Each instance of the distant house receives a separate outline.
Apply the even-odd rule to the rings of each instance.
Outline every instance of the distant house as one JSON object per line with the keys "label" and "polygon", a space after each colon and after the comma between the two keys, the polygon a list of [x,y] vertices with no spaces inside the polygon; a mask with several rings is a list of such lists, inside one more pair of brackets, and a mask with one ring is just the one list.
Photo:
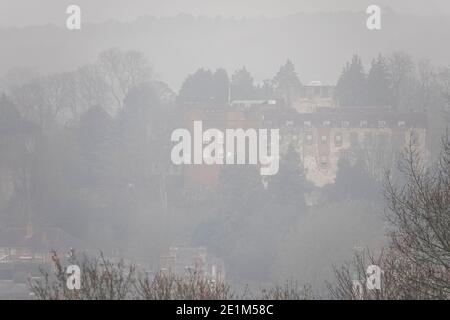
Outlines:
{"label": "distant house", "polygon": [[50,251],[54,250],[61,255],[66,255],[71,249],[80,249],[85,248],[80,240],[76,238],[59,228],[47,227],[35,228],[29,224],[27,227],[18,227],[0,228],[0,263],[19,261],[32,261],[46,263],[51,261],[51,255]]}
{"label": "distant house", "polygon": [[333,85],[322,84],[320,81],[313,81],[306,85],[302,86],[298,99],[294,102],[293,107],[300,113],[309,113],[314,112],[317,108],[326,107],[331,108],[335,108],[337,104],[334,98],[335,86]]}
{"label": "distant house", "polygon": [[203,247],[170,247],[168,252],[162,255],[160,261],[160,270],[163,272],[169,272],[181,276],[188,275],[193,272],[213,282],[223,282],[225,279],[225,268],[222,260],[208,254],[207,249]]}
{"label": "distant house", "polygon": [[300,156],[302,165],[306,172],[306,177],[316,185],[320,187],[334,182],[337,172],[339,159],[344,157],[351,160],[355,157],[357,152],[366,156],[366,161],[370,161],[373,175],[381,178],[385,170],[392,162],[397,152],[402,150],[411,143],[426,156],[427,115],[420,112],[400,112],[384,106],[370,107],[342,107],[337,108],[329,107],[316,107],[313,112],[308,112],[293,114],[280,113],[271,117],[273,124],[280,128],[280,154],[284,154],[289,146],[294,146]]}
{"label": "distant house", "polygon": [[269,105],[275,106],[280,103],[276,100],[272,99],[266,100],[235,100],[231,101],[230,105],[231,107],[247,109],[254,107],[264,106]]}
{"label": "distant house", "polygon": [[[282,157],[291,145],[299,155],[307,179],[319,187],[334,183],[340,159],[345,158],[353,162],[357,155],[364,155],[371,168],[373,178],[381,179],[385,169],[393,164],[397,154],[411,143],[427,157],[426,141],[427,137],[427,113],[395,110],[388,106],[338,106],[334,98],[335,86],[323,84],[319,81],[314,81],[303,87],[297,100],[293,102],[293,108],[284,108],[282,102],[275,100],[234,100],[228,107],[191,106],[178,115],[179,125],[187,128],[192,133],[194,121],[203,121],[203,129],[216,128],[220,130],[241,128],[245,130],[249,128],[280,129],[280,156]],[[216,185],[224,165],[212,164],[213,165],[203,164],[199,165],[186,165],[181,168],[183,181],[187,190],[186,197],[193,201],[202,201],[202,191]]]}

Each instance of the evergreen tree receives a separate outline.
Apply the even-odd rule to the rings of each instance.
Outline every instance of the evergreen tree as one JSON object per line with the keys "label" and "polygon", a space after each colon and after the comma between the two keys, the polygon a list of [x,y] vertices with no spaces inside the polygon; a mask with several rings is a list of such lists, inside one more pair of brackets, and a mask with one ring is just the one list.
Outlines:
{"label": "evergreen tree", "polygon": [[326,198],[331,200],[338,201],[349,199],[355,199],[378,200],[380,192],[379,192],[377,183],[368,173],[361,155],[358,155],[353,164],[348,158],[341,158],[338,163],[338,169],[334,185],[328,186],[325,190]]}
{"label": "evergreen tree", "polygon": [[219,68],[221,69],[217,69],[213,76],[213,86],[214,98],[215,102],[219,105],[225,105],[228,103],[229,97],[229,85],[230,87],[229,78],[227,73],[225,69]]}
{"label": "evergreen tree", "polygon": [[200,103],[213,105],[215,106],[227,104],[229,92],[229,80],[227,72],[223,69],[217,69],[215,73],[201,68],[197,70],[194,74],[189,75],[184,82],[180,90],[178,101],[184,103]]}
{"label": "evergreen tree", "polygon": [[347,63],[337,83],[336,90],[336,97],[338,101],[340,106],[362,106],[366,105],[367,101],[367,88],[366,77],[362,63],[360,58],[356,55],[353,55],[351,63]]}
{"label": "evergreen tree", "polygon": [[285,100],[287,106],[291,106],[294,100],[298,94],[301,87],[301,83],[296,73],[294,64],[288,59],[285,64],[281,66],[274,78],[276,84],[276,88],[279,93]]}
{"label": "evergreen tree", "polygon": [[214,97],[214,93],[212,89],[213,83],[213,75],[211,71],[200,68],[193,74],[188,75],[188,76],[182,85],[179,95],[179,101],[183,103],[207,103],[213,101]]}
{"label": "evergreen tree", "polygon": [[280,167],[278,173],[270,178],[268,188],[269,194],[271,194],[275,203],[298,207],[304,207],[305,203],[305,194],[310,188],[309,183],[306,179],[302,168],[299,156],[293,145],[290,145],[285,155],[280,159]]}
{"label": "evergreen tree", "polygon": [[386,106],[390,104],[391,98],[391,86],[389,72],[387,64],[385,58],[380,54],[377,58],[372,61],[371,68],[369,73],[367,77],[367,83],[368,91],[367,104],[374,106]]}
{"label": "evergreen tree", "polygon": [[238,70],[232,75],[231,90],[231,96],[233,100],[244,100],[253,99],[255,96],[255,90],[252,75],[249,73],[244,66],[242,69]]}

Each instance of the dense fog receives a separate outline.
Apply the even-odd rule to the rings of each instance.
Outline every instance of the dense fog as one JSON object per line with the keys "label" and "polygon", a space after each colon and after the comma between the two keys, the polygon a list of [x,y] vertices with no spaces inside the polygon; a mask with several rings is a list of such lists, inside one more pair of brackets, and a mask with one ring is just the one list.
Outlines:
{"label": "dense fog", "polygon": [[[450,106],[450,4],[446,1],[377,1],[381,9],[381,30],[368,30],[367,1],[236,1],[110,1],[77,1],[81,12],[81,29],[70,30],[66,25],[68,1],[0,1],[0,298],[27,297],[24,285],[29,274],[39,277],[38,265],[50,264],[49,251],[54,250],[63,257],[70,251],[92,255],[102,252],[106,258],[134,263],[150,275],[163,270],[182,274],[188,268],[200,268],[209,277],[228,281],[237,291],[258,290],[291,281],[309,286],[316,296],[329,297],[329,287],[336,283],[336,268],[352,263],[358,254],[401,256],[413,261],[412,254],[398,249],[394,234],[403,232],[405,219],[395,219],[399,204],[390,181],[407,191],[417,179],[411,172],[421,164],[420,174],[439,169],[449,148],[445,138]],[[272,135],[271,155],[278,158],[275,174],[261,175],[262,160],[251,163],[252,129],[260,140],[262,132],[279,132],[279,158]],[[235,150],[214,149],[213,164],[205,163],[205,146],[223,133],[227,143],[230,139],[225,130],[250,129],[243,143],[245,163],[229,164],[227,156],[235,157]],[[439,296],[449,298],[448,264],[448,211],[440,224],[447,246],[436,246],[444,252],[446,282]],[[190,139],[179,164],[173,160],[176,129],[185,129]],[[193,129],[197,120],[204,126],[199,138]],[[197,149],[204,161],[190,160]],[[207,129],[216,129],[214,138],[204,136]],[[434,200],[433,205],[445,206],[445,200]],[[20,269],[17,265],[25,260],[31,265]],[[446,178],[429,188],[446,184]],[[432,269],[440,264],[430,258]]]}

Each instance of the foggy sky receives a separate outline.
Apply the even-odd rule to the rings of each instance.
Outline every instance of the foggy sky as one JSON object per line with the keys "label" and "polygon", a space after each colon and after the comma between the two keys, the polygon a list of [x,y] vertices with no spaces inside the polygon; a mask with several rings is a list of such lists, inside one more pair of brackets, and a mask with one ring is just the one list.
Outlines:
{"label": "foggy sky", "polygon": [[66,18],[65,9],[69,4],[79,4],[82,10],[83,22],[100,22],[111,19],[122,21],[131,21],[142,15],[165,16],[177,15],[182,13],[213,16],[221,15],[225,17],[256,17],[260,16],[275,17],[283,16],[300,12],[331,11],[340,11],[344,10],[357,11],[364,11],[369,4],[376,4],[383,7],[388,6],[398,12],[421,14],[450,14],[450,1],[445,0],[338,0],[230,0],[87,0],[0,0],[0,27],[21,27],[29,25],[40,25],[50,23],[63,26]]}

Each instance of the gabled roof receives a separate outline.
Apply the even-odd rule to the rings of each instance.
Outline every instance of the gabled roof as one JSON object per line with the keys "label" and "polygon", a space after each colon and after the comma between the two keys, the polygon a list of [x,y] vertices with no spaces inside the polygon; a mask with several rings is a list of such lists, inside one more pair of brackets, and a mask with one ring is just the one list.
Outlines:
{"label": "gabled roof", "polygon": [[36,250],[68,250],[71,248],[86,248],[81,240],[72,236],[66,232],[59,228],[48,227],[38,228],[31,232],[25,228],[13,228],[0,228],[0,247],[7,248],[28,248]]}

